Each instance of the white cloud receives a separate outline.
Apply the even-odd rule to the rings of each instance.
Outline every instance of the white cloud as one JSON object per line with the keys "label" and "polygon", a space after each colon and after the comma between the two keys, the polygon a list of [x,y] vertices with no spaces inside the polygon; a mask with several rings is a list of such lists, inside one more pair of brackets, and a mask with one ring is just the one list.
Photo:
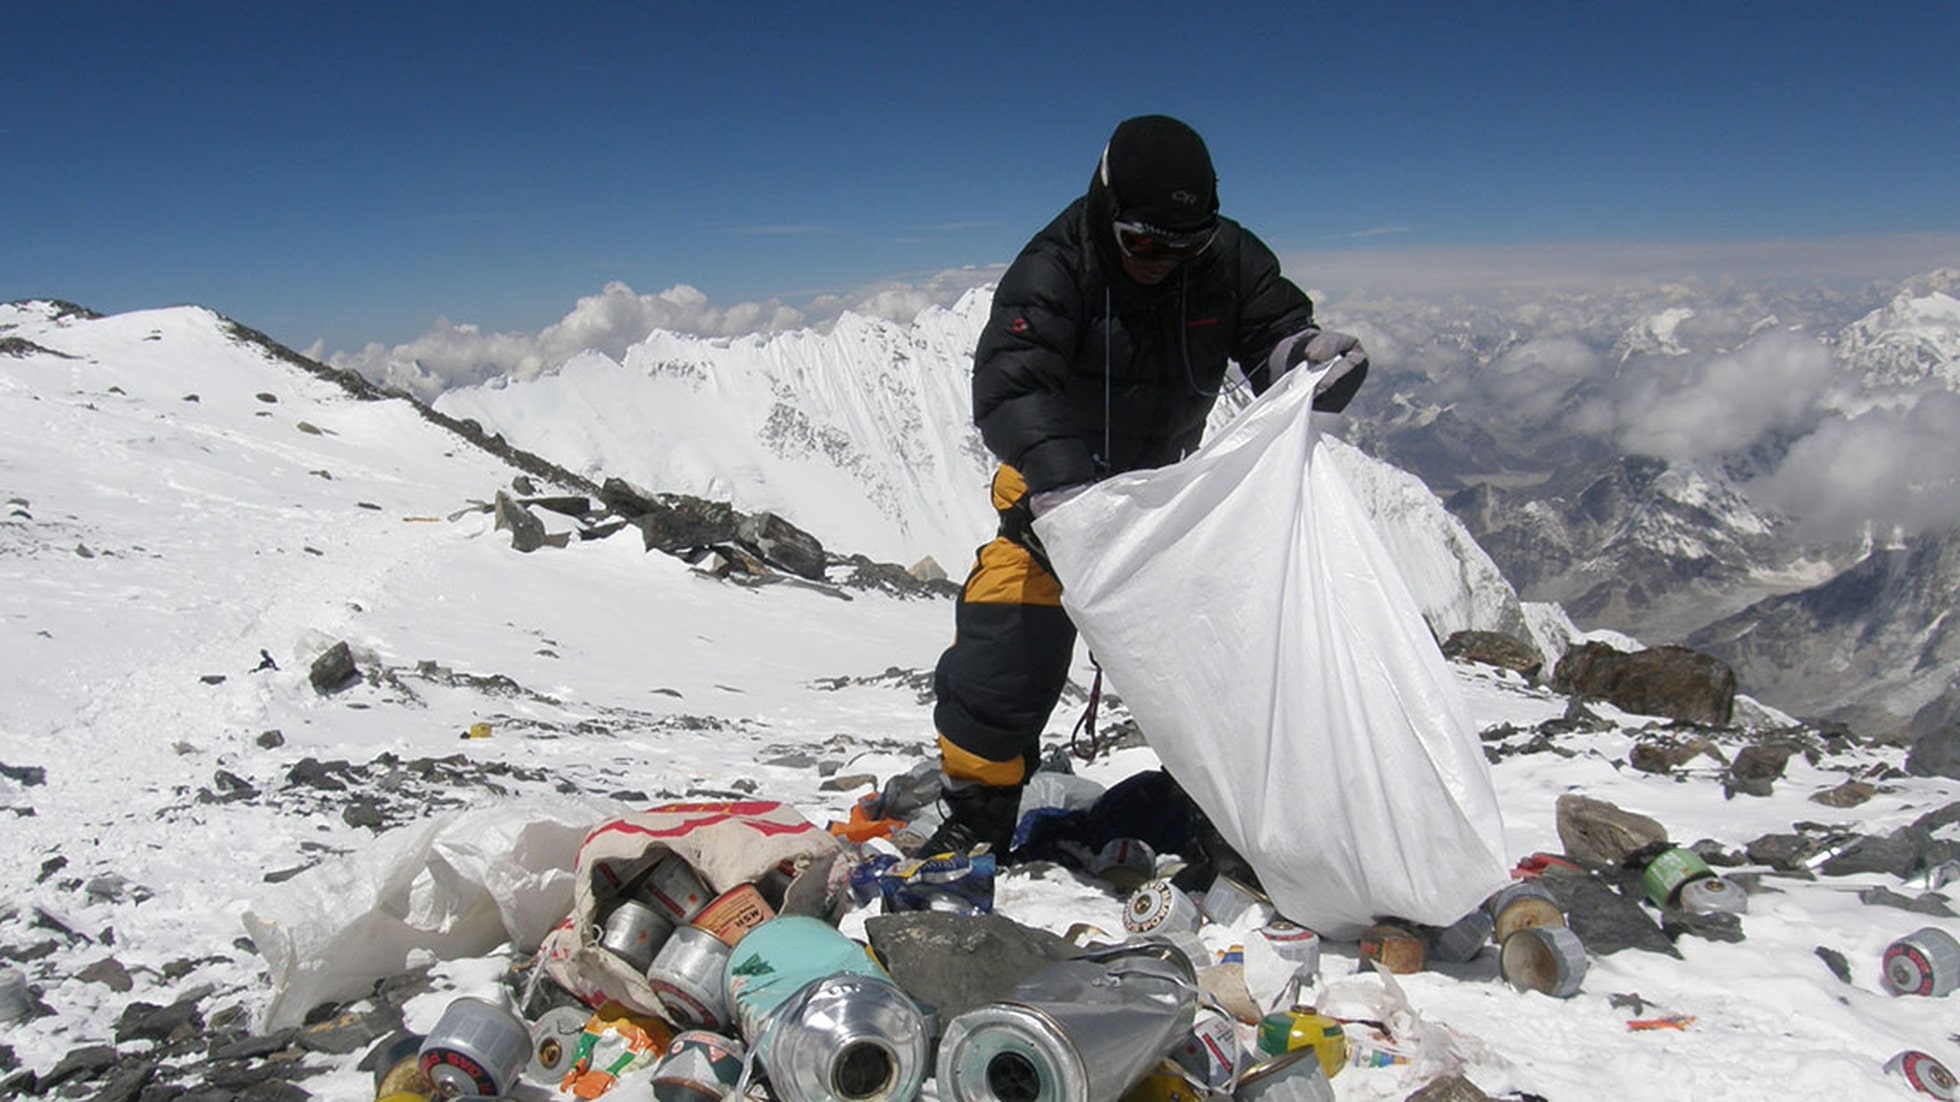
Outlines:
{"label": "white cloud", "polygon": [[831,322],[848,311],[905,323],[929,306],[949,306],[966,290],[998,280],[1001,268],[961,268],[933,274],[916,283],[886,282],[846,295],[820,295],[800,310],[777,299],[715,306],[702,291],[684,283],[654,294],[639,294],[622,281],[609,282],[599,293],[580,298],[562,319],[538,332],[487,332],[475,325],[439,319],[429,332],[394,347],[372,342],[357,352],[336,351],[325,357],[327,363],[429,400],[451,386],[476,384],[501,375],[524,380],[558,367],[582,351],[594,350],[622,360],[627,349],[657,330],[707,337],[728,337],[787,331]]}
{"label": "white cloud", "polygon": [[1642,356],[1629,361],[1621,374],[1617,397],[1621,444],[1628,451],[1685,463],[1743,450],[1771,430],[1796,428],[1811,416],[1836,375],[1829,349],[1813,338],[1774,329],[1757,336],[1733,353],[1711,357]]}
{"label": "white cloud", "polygon": [[1803,518],[1803,524],[1820,534],[1845,536],[1870,521],[1882,531],[1898,528],[1909,534],[1950,526],[1960,514],[1960,436],[1952,430],[1960,421],[1960,395],[1941,390],[1924,392],[1910,407],[1876,409],[1857,417],[1827,420],[1792,446],[1776,473],[1753,484],[1753,492],[1788,513]]}
{"label": "white cloud", "polygon": [[1772,281],[1899,279],[1952,264],[1960,252],[1960,235],[1928,233],[1749,242],[1684,244],[1604,241],[1453,248],[1393,248],[1287,252],[1282,258],[1286,271],[1298,280],[1342,291],[1465,295],[1525,291],[1581,291],[1636,284],[1650,285],[1686,279]]}

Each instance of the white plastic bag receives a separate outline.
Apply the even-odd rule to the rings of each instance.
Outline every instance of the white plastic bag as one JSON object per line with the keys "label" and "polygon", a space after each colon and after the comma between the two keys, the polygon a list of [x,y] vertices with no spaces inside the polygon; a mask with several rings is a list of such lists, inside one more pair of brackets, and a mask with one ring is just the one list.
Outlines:
{"label": "white plastic bag", "polygon": [[453,813],[384,834],[369,847],[314,868],[274,888],[252,903],[242,919],[270,974],[274,990],[263,1027],[268,1031],[297,1024],[315,1004],[365,996],[376,980],[403,972],[415,954],[451,959],[485,955],[507,940],[524,952],[538,945],[567,912],[573,898],[573,864],[588,831],[617,805],[562,800],[548,802],[514,801],[478,810]]}
{"label": "white plastic bag", "polygon": [[1281,913],[1330,937],[1351,938],[1379,917],[1445,925],[1467,914],[1507,880],[1502,824],[1488,766],[1456,683],[1404,581],[1365,511],[1327,455],[1309,411],[1316,374],[1296,370],[1281,380],[1219,435],[1182,463],[1110,478],[1042,516],[1034,525],[1064,586],[1063,605],[1165,765],[1257,872]]}

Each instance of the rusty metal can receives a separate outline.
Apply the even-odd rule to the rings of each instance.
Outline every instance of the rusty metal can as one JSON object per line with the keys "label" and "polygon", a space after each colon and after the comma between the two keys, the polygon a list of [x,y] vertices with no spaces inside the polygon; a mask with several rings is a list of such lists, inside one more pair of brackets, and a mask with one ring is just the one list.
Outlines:
{"label": "rusty metal can", "polygon": [[1960,986],[1960,942],[1943,930],[1929,925],[1888,945],[1883,955],[1883,984],[1891,994],[1942,997]]}
{"label": "rusty metal can", "polygon": [[1537,991],[1558,998],[1566,998],[1577,994],[1589,965],[1589,959],[1579,938],[1565,926],[1540,926],[1520,930],[1505,940],[1500,951],[1500,971],[1508,983],[1521,990]]}
{"label": "rusty metal can", "polygon": [[644,972],[652,963],[659,950],[673,933],[675,926],[670,917],[651,905],[631,899],[625,899],[618,902],[607,916],[601,929],[600,945],[630,964],[637,971]]}
{"label": "rusty metal can", "polygon": [[1427,946],[1425,940],[1411,929],[1392,923],[1379,923],[1364,930],[1360,938],[1359,953],[1362,960],[1376,962],[1389,971],[1398,974],[1408,974],[1422,971],[1427,962]]}
{"label": "rusty metal can", "polygon": [[693,922],[714,896],[689,863],[678,854],[670,854],[652,868],[641,883],[640,899],[661,909],[678,925]]}
{"label": "rusty metal can", "polygon": [[424,1076],[441,1096],[449,1098],[472,1095],[497,1096],[507,1093],[530,1056],[531,1034],[523,1021],[502,1006],[485,999],[464,996],[451,1002],[419,1048],[419,1059]]}
{"label": "rusty metal can", "polygon": [[737,944],[747,933],[776,915],[755,884],[742,884],[722,894],[708,904],[694,921],[694,925],[707,930],[731,947]]}
{"label": "rusty metal can", "polygon": [[1496,893],[1488,903],[1493,920],[1493,932],[1496,942],[1501,946],[1514,934],[1527,928],[1566,925],[1566,918],[1556,899],[1549,890],[1531,881],[1519,881]]}

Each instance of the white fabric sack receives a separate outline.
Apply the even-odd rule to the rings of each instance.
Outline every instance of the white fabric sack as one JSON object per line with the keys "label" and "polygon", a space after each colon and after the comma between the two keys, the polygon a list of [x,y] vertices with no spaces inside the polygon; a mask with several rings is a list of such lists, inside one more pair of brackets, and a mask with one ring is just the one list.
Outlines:
{"label": "white fabric sack", "polygon": [[414,957],[454,959],[486,955],[508,940],[522,952],[536,947],[565,914],[573,899],[573,863],[588,832],[618,806],[585,800],[515,801],[441,816],[381,835],[371,846],[312,868],[253,901],[242,918],[256,949],[266,961],[274,992],[262,1026],[267,1032],[299,1023],[311,1008],[323,1002],[348,1000],[369,994],[376,980],[404,972]]}
{"label": "white fabric sack", "polygon": [[1163,763],[1253,867],[1282,914],[1327,936],[1350,939],[1380,917],[1444,925],[1470,912],[1507,880],[1503,828],[1488,765],[1456,683],[1407,586],[1365,511],[1329,456],[1309,410],[1318,373],[1292,371],[1193,456],[1172,466],[1113,477],[1042,515],[1034,526],[1064,586],[1063,605]]}

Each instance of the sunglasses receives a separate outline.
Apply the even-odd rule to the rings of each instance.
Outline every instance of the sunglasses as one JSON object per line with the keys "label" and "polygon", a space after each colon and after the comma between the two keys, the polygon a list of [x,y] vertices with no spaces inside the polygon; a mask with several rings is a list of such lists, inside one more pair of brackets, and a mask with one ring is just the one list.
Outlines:
{"label": "sunglasses", "polygon": [[1123,254],[1139,260],[1190,259],[1203,253],[1212,243],[1218,232],[1217,221],[1199,230],[1176,232],[1165,230],[1140,222],[1119,220],[1113,223],[1117,242]]}

